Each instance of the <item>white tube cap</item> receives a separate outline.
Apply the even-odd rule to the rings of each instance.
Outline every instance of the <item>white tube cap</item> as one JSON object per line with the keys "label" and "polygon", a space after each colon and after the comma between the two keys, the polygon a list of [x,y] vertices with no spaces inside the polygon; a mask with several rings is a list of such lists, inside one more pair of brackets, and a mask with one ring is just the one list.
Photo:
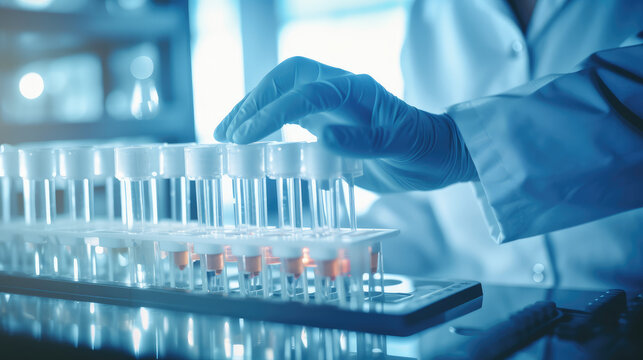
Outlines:
{"label": "white tube cap", "polygon": [[4,145],[0,145],[0,177],[19,177],[19,153],[18,149],[12,146],[3,144]]}
{"label": "white tube cap", "polygon": [[90,146],[83,146],[79,147],[63,148],[58,150],[58,175],[63,178],[77,180],[93,178],[95,170],[94,165],[94,155],[95,149]]}
{"label": "white tube cap", "polygon": [[202,145],[193,145],[186,148],[184,153],[185,161],[186,176],[190,179],[217,178],[225,174],[227,167],[226,161],[227,157],[226,150],[226,145],[222,144],[204,144]]}
{"label": "white tube cap", "polygon": [[185,168],[185,159],[184,150],[190,145],[186,144],[166,144],[160,147],[160,176],[164,178],[176,178],[185,176],[186,169]]}
{"label": "white tube cap", "polygon": [[341,157],[327,150],[322,144],[315,142],[311,143],[305,143],[303,146],[303,157],[304,161],[303,172],[303,177],[307,179],[323,179],[336,178],[342,176],[342,162]]}
{"label": "white tube cap", "polygon": [[27,148],[19,150],[19,173],[22,178],[27,179],[39,180],[43,179],[51,179],[55,177],[57,168],[56,161],[56,153],[54,149],[46,148],[35,148],[31,149]]}
{"label": "white tube cap", "polygon": [[94,173],[95,177],[100,178],[106,178],[115,176],[115,171],[114,146],[99,146],[95,148],[94,157]]}
{"label": "white tube cap", "polygon": [[144,146],[139,146],[117,147],[115,150],[115,174],[118,179],[125,179],[140,180],[147,179],[158,176],[160,172],[160,149],[159,145],[146,145]]}
{"label": "white tube cap", "polygon": [[273,179],[279,177],[284,178],[302,177],[303,159],[303,142],[292,142],[290,143],[270,143],[266,145],[266,174]]}
{"label": "white tube cap", "polygon": [[265,176],[265,163],[264,154],[266,143],[254,143],[252,144],[244,145],[230,144],[227,146],[228,162],[228,173],[231,177],[250,178],[261,178]]}

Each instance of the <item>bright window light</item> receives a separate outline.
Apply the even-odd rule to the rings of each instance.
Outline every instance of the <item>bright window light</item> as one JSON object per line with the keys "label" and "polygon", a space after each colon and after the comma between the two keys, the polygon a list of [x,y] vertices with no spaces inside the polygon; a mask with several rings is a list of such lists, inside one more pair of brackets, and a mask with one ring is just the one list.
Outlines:
{"label": "bright window light", "polygon": [[18,0],[17,3],[22,6],[26,8],[37,10],[46,8],[47,7],[54,1],[52,0]]}
{"label": "bright window light", "polygon": [[226,0],[198,0],[190,4],[193,42],[192,51],[192,72],[194,95],[194,104],[196,135],[198,142],[214,143],[213,132],[218,124],[244,95],[243,58],[238,1]]}
{"label": "bright window light", "polygon": [[[282,10],[287,21],[279,32],[279,56],[280,62],[291,56],[300,55],[359,74],[366,73],[372,76],[389,91],[399,97],[403,97],[403,81],[400,63],[400,54],[405,35],[407,7],[411,2],[403,0],[380,0],[347,2],[336,0],[311,0],[302,7],[300,2],[284,0],[282,4]],[[365,214],[373,203],[379,198],[378,194],[356,187],[356,211],[358,215]],[[316,137],[297,125],[287,125],[282,132],[283,139],[290,141],[311,141]]]}

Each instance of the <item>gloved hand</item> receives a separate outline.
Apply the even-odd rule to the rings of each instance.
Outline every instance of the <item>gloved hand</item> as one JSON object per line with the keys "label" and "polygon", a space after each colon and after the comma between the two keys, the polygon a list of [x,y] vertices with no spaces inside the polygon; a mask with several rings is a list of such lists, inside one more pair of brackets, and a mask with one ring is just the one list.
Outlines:
{"label": "gloved hand", "polygon": [[298,124],[312,132],[327,148],[345,156],[364,158],[364,176],[356,179],[357,185],[375,191],[427,190],[443,187],[453,183],[477,179],[476,170],[454,121],[447,114],[438,115],[425,112],[407,104],[387,91],[369,75],[357,75],[301,57],[295,57],[284,61],[274,69],[242,100],[233,109],[216,129],[214,135],[217,140],[244,144],[259,140],[289,123]]}

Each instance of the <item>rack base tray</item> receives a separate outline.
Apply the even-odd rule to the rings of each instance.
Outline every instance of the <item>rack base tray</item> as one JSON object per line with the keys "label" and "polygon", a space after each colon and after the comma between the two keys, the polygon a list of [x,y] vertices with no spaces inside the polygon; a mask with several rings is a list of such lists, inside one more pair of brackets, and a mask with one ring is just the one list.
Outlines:
{"label": "rack base tray", "polygon": [[251,320],[264,321],[399,336],[407,336],[463,315],[481,307],[482,301],[482,288],[480,283],[472,281],[419,279],[387,274],[384,277],[384,293],[367,303],[361,311],[325,304],[307,303],[231,295],[209,294],[151,287],[143,288],[111,284],[69,281],[57,279],[0,273],[0,292],[136,307],[150,307],[177,311],[245,318]]}

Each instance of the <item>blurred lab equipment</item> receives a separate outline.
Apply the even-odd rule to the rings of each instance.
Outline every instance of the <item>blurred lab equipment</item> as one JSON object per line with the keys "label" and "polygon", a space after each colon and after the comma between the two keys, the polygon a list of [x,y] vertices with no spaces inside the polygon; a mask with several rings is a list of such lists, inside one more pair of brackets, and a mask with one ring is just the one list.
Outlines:
{"label": "blurred lab equipment", "polygon": [[33,141],[74,139],[108,139],[118,137],[147,136],[163,141],[188,142],[194,139],[188,10],[188,2],[151,0],[133,1],[102,0],[98,1],[76,0],[20,1],[0,1],[0,51],[6,55],[0,63],[0,143],[19,143]]}

